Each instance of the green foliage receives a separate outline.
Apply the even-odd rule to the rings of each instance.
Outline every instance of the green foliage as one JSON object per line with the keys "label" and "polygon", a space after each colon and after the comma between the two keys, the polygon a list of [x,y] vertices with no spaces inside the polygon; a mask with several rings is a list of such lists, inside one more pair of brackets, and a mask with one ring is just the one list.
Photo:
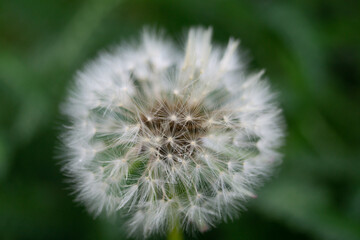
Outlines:
{"label": "green foliage", "polygon": [[102,49],[135,36],[144,25],[163,27],[172,37],[177,37],[191,25],[213,25],[216,41],[224,43],[229,35],[242,39],[241,46],[252,51],[251,69],[266,68],[268,77],[278,91],[286,119],[288,137],[283,151],[284,160],[277,173],[259,192],[258,198],[250,202],[248,210],[233,222],[223,223],[217,228],[198,236],[199,239],[360,239],[360,80],[360,3],[356,1],[343,2],[332,0],[261,1],[213,0],[204,1],[184,0],[179,1],[157,0],[108,0],[104,1],[88,0],[79,1],[3,0],[0,4],[0,226],[0,239],[118,239],[125,238],[116,220],[109,222],[103,217],[94,220],[85,212],[84,207],[74,203],[60,170],[59,159],[55,158],[57,151],[59,130],[64,121],[59,114],[59,105],[64,97],[75,71]]}

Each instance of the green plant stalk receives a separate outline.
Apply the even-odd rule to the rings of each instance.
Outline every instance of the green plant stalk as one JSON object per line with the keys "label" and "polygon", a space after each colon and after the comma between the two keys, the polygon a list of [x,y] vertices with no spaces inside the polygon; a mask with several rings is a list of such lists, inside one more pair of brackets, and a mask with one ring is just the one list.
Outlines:
{"label": "green plant stalk", "polygon": [[183,239],[183,234],[181,230],[178,225],[177,223],[174,228],[169,231],[167,239],[170,240],[183,240],[184,238]]}

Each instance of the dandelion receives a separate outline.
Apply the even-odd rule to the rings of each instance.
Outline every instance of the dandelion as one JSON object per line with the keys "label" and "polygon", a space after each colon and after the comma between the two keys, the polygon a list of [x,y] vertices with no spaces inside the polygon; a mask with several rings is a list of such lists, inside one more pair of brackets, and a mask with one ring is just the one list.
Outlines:
{"label": "dandelion", "polygon": [[247,199],[256,197],[254,189],[271,171],[272,167],[281,159],[276,149],[280,146],[283,133],[281,125],[281,112],[274,100],[274,96],[262,72],[248,74],[237,50],[240,41],[231,39],[225,48],[211,44],[212,29],[191,28],[188,35],[184,53],[162,34],[146,31],[142,33],[140,42],[136,44],[123,44],[109,52],[103,53],[77,74],[74,88],[62,109],[71,122],[62,138],[66,148],[66,159],[64,170],[74,182],[77,199],[85,204],[88,210],[96,216],[104,212],[111,214],[118,213],[126,218],[129,234],[140,234],[144,237],[178,228],[188,231],[204,231],[218,223],[235,217]]}

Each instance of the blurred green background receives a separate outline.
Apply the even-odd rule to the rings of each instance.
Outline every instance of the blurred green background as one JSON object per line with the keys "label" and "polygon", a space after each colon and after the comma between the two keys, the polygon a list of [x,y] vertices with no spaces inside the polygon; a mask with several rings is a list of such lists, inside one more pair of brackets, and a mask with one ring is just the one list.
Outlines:
{"label": "blurred green background", "polygon": [[62,122],[59,112],[59,104],[64,98],[67,88],[76,70],[103,49],[120,41],[135,37],[144,25],[163,27],[174,39],[179,39],[188,27],[194,25],[214,26],[214,40],[225,45],[230,35],[241,39],[243,48],[248,49],[252,58],[250,69],[265,68],[274,88],[280,92],[280,99],[288,126],[286,145],[283,149],[284,161],[272,179],[258,191],[258,198],[249,202],[247,210],[236,221],[220,224],[217,228],[196,237],[199,239],[328,239],[351,240],[360,239],[360,12],[360,1],[312,0],[279,1],[263,0],[250,0],[242,1],[230,0],[214,1],[180,0],[176,1],[160,0],[104,0],[100,1],[90,0],[0,0],[0,235],[1,239],[125,239],[118,222],[108,222],[105,217],[94,219],[88,215],[83,206],[74,203],[60,170],[59,160],[54,157]]}

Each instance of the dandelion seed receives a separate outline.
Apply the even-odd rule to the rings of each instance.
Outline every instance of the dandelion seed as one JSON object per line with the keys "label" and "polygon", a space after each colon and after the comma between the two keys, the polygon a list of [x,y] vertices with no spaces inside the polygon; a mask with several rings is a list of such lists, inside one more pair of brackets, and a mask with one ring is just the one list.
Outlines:
{"label": "dandelion seed", "polygon": [[103,53],[76,76],[75,86],[63,108],[64,113],[70,118],[70,125],[62,138],[67,153],[64,171],[72,178],[80,201],[96,216],[103,212],[126,216],[129,235],[141,234],[144,238],[156,233],[162,233],[178,227],[189,231],[196,230],[203,232],[221,221],[235,217],[245,200],[256,197],[254,189],[281,157],[276,150],[281,144],[283,129],[281,125],[281,113],[262,71],[256,75],[247,73],[237,51],[239,41],[231,39],[225,49],[211,43],[212,29],[192,28],[189,32],[184,53],[177,49],[171,41],[150,31],[145,31],[138,46],[122,46],[110,53]]}

